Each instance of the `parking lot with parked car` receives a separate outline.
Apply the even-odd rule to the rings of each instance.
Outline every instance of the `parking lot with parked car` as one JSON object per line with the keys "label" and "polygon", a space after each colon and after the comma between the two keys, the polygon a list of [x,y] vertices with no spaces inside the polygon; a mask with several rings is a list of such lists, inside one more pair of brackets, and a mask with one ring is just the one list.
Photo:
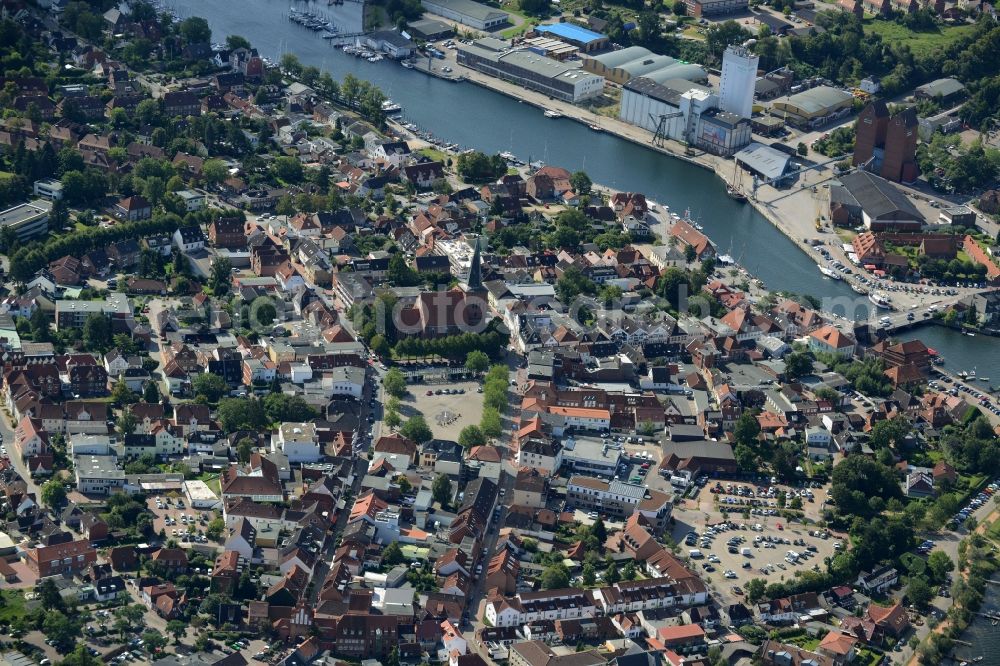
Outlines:
{"label": "parking lot with parked car", "polygon": [[993,482],[970,500],[966,506],[956,513],[952,520],[952,526],[953,528],[965,522],[973,512],[980,508],[989,501],[1000,489],[1000,483]]}
{"label": "parking lot with parked car", "polygon": [[747,582],[753,578],[760,578],[769,583],[792,579],[797,571],[822,569],[824,558],[832,556],[846,545],[843,539],[825,530],[812,529],[800,524],[789,525],[782,519],[765,519],[745,521],[736,519],[689,528],[679,523],[680,529],[674,532],[674,537],[681,545],[680,555],[687,557],[699,574],[713,585],[718,593],[732,599],[741,596]]}
{"label": "parking lot with parked car", "polygon": [[198,543],[208,543],[204,533],[208,525],[214,516],[213,512],[193,509],[189,506],[184,498],[174,498],[167,496],[157,496],[147,499],[147,507],[154,513],[154,529],[158,532],[162,529],[168,538],[176,539],[181,546]]}
{"label": "parking lot with parked car", "polygon": [[[999,417],[1000,415],[1000,405],[994,402],[989,395],[966,383],[955,381],[950,377],[942,373],[939,377],[928,382],[928,386],[932,389],[957,397],[963,394],[972,402],[977,402],[980,407]],[[974,379],[974,375],[970,380]]]}

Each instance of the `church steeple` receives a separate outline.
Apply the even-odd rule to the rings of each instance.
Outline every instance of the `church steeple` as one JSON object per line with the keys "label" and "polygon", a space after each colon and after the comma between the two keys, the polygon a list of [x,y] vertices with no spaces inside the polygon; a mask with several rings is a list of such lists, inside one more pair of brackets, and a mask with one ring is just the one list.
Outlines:
{"label": "church steeple", "polygon": [[470,266],[468,277],[466,281],[467,291],[473,291],[482,289],[481,245],[481,238],[477,237],[475,240],[474,250]]}

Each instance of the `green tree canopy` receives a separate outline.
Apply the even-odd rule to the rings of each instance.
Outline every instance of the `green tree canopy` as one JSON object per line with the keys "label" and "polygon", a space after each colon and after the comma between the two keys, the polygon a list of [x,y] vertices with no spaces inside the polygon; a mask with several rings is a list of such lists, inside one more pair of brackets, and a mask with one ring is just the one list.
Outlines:
{"label": "green tree canopy", "polygon": [[927,567],[931,574],[935,582],[942,583],[946,578],[947,574],[954,570],[955,566],[950,557],[944,551],[936,550],[930,553],[927,562]]}
{"label": "green tree canopy", "polygon": [[46,482],[42,488],[41,493],[41,499],[43,503],[52,509],[56,510],[62,507],[65,503],[67,498],[67,494],[63,484],[60,480],[53,478]]}
{"label": "green tree canopy", "polygon": [[909,579],[906,592],[908,600],[919,609],[925,609],[930,602],[934,597],[934,593],[925,578],[920,576],[914,576]]}
{"label": "green tree canopy", "polygon": [[736,441],[750,447],[754,447],[759,443],[757,439],[761,430],[759,423],[752,412],[746,411],[740,415],[735,424],[733,433]]}
{"label": "green tree canopy", "polygon": [[269,422],[262,401],[255,398],[224,398],[219,401],[216,413],[221,426],[228,432],[239,430],[261,431]]}
{"label": "green tree canopy", "polygon": [[202,372],[195,375],[192,381],[192,388],[195,394],[203,396],[210,402],[215,403],[226,394],[228,390],[228,386],[225,381],[221,376],[206,372]]}
{"label": "green tree canopy", "polygon": [[64,654],[68,653],[74,649],[77,640],[81,634],[81,623],[77,617],[70,617],[58,610],[49,610],[45,615],[43,622],[42,629],[46,637],[52,640],[57,651]]}
{"label": "green tree canopy", "polygon": [[787,376],[791,379],[796,379],[813,372],[813,361],[811,355],[806,352],[792,352],[785,357],[785,371]]}
{"label": "green tree canopy", "polygon": [[271,423],[291,422],[305,422],[317,417],[319,413],[306,402],[302,395],[289,395],[282,393],[270,393],[263,399],[265,414]]}
{"label": "green tree canopy", "polygon": [[110,349],[112,342],[112,330],[110,322],[107,317],[99,313],[91,313],[87,317],[84,323],[83,330],[83,339],[89,350],[104,352]]}
{"label": "green tree canopy", "polygon": [[212,32],[206,19],[199,17],[191,17],[182,21],[179,26],[179,32],[183,40],[188,44],[197,44],[210,42]]}
{"label": "green tree canopy", "polygon": [[480,446],[485,444],[487,439],[480,427],[476,425],[468,425],[462,429],[459,435],[458,442],[465,448],[470,449],[476,446]]}
{"label": "green tree canopy", "polygon": [[266,296],[259,296],[251,303],[250,310],[252,321],[247,323],[268,327],[272,325],[277,316],[277,312],[274,304],[272,300]]}
{"label": "green tree canopy", "polygon": [[489,156],[477,151],[468,153],[463,153],[458,156],[456,167],[460,177],[467,182],[474,183],[482,183],[497,179],[508,171],[506,160],[498,155]]}
{"label": "green tree canopy", "polygon": [[382,557],[382,563],[391,567],[404,562],[405,558],[397,541],[393,541],[384,549]]}
{"label": "green tree canopy", "polygon": [[450,506],[452,498],[452,487],[450,479],[446,474],[441,473],[436,476],[432,485],[432,495],[434,500],[439,503],[442,507],[446,508]]}
{"label": "green tree canopy", "polygon": [[765,580],[758,578],[748,580],[745,586],[745,591],[748,602],[754,603],[763,598],[766,587],[766,583]]}
{"label": "green tree canopy", "polygon": [[878,513],[870,501],[871,498],[887,499],[901,496],[901,491],[892,469],[863,455],[850,455],[834,468],[832,478],[831,495],[834,499],[840,512],[849,515],[868,517]]}
{"label": "green tree canopy", "polygon": [[466,355],[465,368],[471,372],[480,373],[486,371],[489,366],[489,356],[480,350],[472,350]]}
{"label": "green tree canopy", "polygon": [[167,642],[167,638],[160,632],[151,630],[147,630],[141,635],[144,642],[144,646],[150,653],[154,653],[158,650],[166,646]]}
{"label": "green tree canopy", "polygon": [[561,562],[547,566],[543,571],[540,580],[543,589],[558,589],[565,588],[569,586],[570,575],[568,570]]}
{"label": "green tree canopy", "polygon": [[879,421],[873,426],[870,435],[870,444],[873,449],[894,448],[905,439],[912,429],[909,422],[904,416],[898,416],[891,419]]}
{"label": "green tree canopy", "polygon": [[232,50],[241,49],[239,48],[247,49],[251,49],[251,43],[245,38],[239,35],[228,35],[226,39],[226,44],[228,49]]}
{"label": "green tree canopy", "polygon": [[583,171],[577,171],[572,174],[570,178],[570,183],[577,194],[582,195],[590,194],[593,184],[587,173]]}
{"label": "green tree canopy", "polygon": [[396,368],[392,368],[386,374],[383,379],[383,386],[385,391],[390,395],[399,398],[403,397],[406,393],[406,379],[402,372]]}
{"label": "green tree canopy", "polygon": [[433,438],[433,434],[422,415],[417,414],[409,418],[403,425],[400,430],[400,434],[412,440],[419,445]]}
{"label": "green tree canopy", "polygon": [[492,407],[488,407],[483,409],[480,425],[481,431],[487,438],[499,438],[502,434],[502,423],[500,414],[498,410]]}
{"label": "green tree canopy", "polygon": [[295,184],[302,181],[304,174],[301,162],[294,157],[282,156],[275,159],[272,164],[272,172],[275,177],[287,183]]}
{"label": "green tree canopy", "polygon": [[212,264],[211,271],[209,278],[209,285],[213,292],[217,296],[222,296],[228,292],[232,278],[232,262],[226,257],[216,257]]}
{"label": "green tree canopy", "polygon": [[85,645],[81,643],[76,646],[59,664],[59,666],[103,666],[103,661],[95,657],[91,656],[87,650]]}

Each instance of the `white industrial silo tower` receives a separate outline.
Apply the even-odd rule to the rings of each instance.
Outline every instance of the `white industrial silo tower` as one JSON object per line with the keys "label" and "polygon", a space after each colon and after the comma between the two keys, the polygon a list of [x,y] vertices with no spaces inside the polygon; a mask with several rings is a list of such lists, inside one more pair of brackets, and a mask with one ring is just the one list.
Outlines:
{"label": "white industrial silo tower", "polygon": [[732,45],[726,48],[723,59],[720,84],[720,109],[747,118],[751,117],[759,57],[750,52],[746,45]]}

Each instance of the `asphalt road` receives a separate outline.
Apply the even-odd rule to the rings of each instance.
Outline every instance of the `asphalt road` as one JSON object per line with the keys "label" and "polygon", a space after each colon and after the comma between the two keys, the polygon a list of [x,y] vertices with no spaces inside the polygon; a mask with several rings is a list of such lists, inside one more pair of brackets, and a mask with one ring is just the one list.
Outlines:
{"label": "asphalt road", "polygon": [[[482,561],[483,573],[484,574],[495,549],[500,527],[505,517],[506,509],[503,501],[512,495],[515,476],[513,461],[509,459],[509,449],[501,446],[501,452],[505,458],[500,483],[502,494],[496,502],[501,508],[499,515],[489,521],[490,528],[484,544]],[[460,627],[469,649],[480,655],[487,663],[494,663],[487,651],[479,642],[475,634],[476,629],[480,627],[481,606],[485,596],[485,576],[476,574],[467,607],[471,622]],[[503,418],[504,432],[500,437],[501,442],[509,441],[510,430],[513,426],[513,414]],[[510,379],[518,379],[518,367],[515,359],[509,359],[508,365],[510,369],[509,375]],[[511,404],[515,406],[520,403],[512,398]]]}
{"label": "asphalt road", "polygon": [[12,424],[10,422],[10,416],[4,408],[2,418],[0,418],[0,434],[2,434],[4,446],[7,448],[7,454],[19,476],[26,482],[29,492],[36,492],[36,497],[40,497],[40,487],[34,482],[23,461],[18,453],[14,444],[14,432]]}

